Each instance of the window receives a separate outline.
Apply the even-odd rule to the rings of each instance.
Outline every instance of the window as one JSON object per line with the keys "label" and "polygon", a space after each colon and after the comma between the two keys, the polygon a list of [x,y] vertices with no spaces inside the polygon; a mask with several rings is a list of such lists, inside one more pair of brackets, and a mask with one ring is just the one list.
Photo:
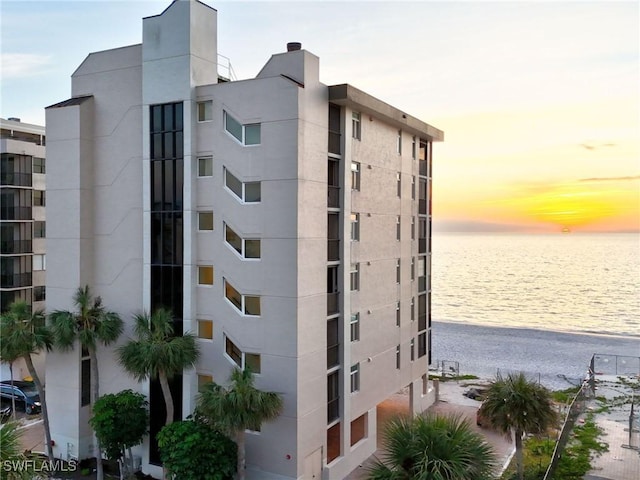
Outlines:
{"label": "window", "polygon": [[400,310],[401,305],[400,301],[397,301],[396,306],[396,326],[398,326],[399,328],[401,321],[400,323],[401,317],[401,308]]}
{"label": "window", "polygon": [[91,363],[88,352],[85,352],[83,349],[81,364],[81,406],[85,406],[90,404],[91,400]]}
{"label": "window", "polygon": [[45,164],[45,158],[33,157],[33,173],[41,174],[45,174],[46,173]]}
{"label": "window", "polygon": [[38,301],[45,301],[46,297],[46,287],[44,286],[34,286],[33,291],[33,300],[37,302]]}
{"label": "window", "polygon": [[410,317],[411,321],[414,321],[415,319],[415,297],[412,297],[410,305]]}
{"label": "window", "polygon": [[410,360],[413,362],[415,359],[415,339],[411,339],[410,344]]}
{"label": "window", "polygon": [[241,237],[226,224],[225,225],[225,242],[237,252],[241,257],[249,259],[257,259],[261,258],[261,239],[245,239]]}
{"label": "window", "polygon": [[417,149],[416,136],[413,136],[412,139],[412,159],[414,159],[415,161],[416,157]]}
{"label": "window", "polygon": [[360,189],[360,163],[358,162],[351,162],[351,186],[352,190],[355,190],[359,191]]}
{"label": "window", "polygon": [[397,154],[400,155],[402,154],[402,130],[398,130],[397,135],[397,142],[396,144]]}
{"label": "window", "polygon": [[396,283],[400,284],[401,274],[400,259],[397,259],[396,264]]}
{"label": "window", "polygon": [[256,145],[260,144],[261,138],[261,124],[257,123],[243,125],[224,110],[224,126],[226,131],[243,145]]}
{"label": "window", "polygon": [[352,112],[352,136],[354,139],[361,140],[361,114],[358,112]]}
{"label": "window", "polygon": [[213,104],[212,100],[197,102],[197,113],[199,122],[211,121],[213,118]]}
{"label": "window", "polygon": [[426,355],[427,349],[427,333],[426,331],[418,335],[418,358],[420,358]]}
{"label": "window", "polygon": [[359,263],[354,263],[356,264],[351,264],[350,275],[350,287],[351,291],[355,291],[359,290]]}
{"label": "window", "polygon": [[[259,374],[261,373],[261,355],[253,353],[245,353],[244,356],[245,364],[245,368],[249,368],[252,373]],[[258,431],[260,430],[252,429]]]}
{"label": "window", "polygon": [[209,265],[197,266],[198,272],[198,285],[214,285],[214,270],[213,266]]}
{"label": "window", "polygon": [[33,190],[33,205],[36,206],[45,206],[45,191],[41,190]]}
{"label": "window", "polygon": [[396,369],[400,369],[401,363],[400,349],[400,345],[397,345],[396,350]]}
{"label": "window", "polygon": [[327,422],[330,424],[339,417],[340,413],[339,403],[340,393],[339,371],[335,371],[327,376],[327,396],[328,406],[327,404],[328,415]]}
{"label": "window", "polygon": [[224,282],[226,299],[238,310],[245,315],[255,316],[259,316],[261,312],[260,296],[253,296],[240,294],[226,279]]}
{"label": "window", "polygon": [[238,179],[225,168],[225,187],[229,189],[237,198],[246,203],[256,203],[261,201],[261,182],[242,182]]}
{"label": "window", "polygon": [[357,313],[351,314],[350,325],[350,338],[352,342],[359,341],[360,339],[360,323],[359,312]]}
{"label": "window", "polygon": [[350,379],[351,391],[352,393],[356,392],[360,390],[360,376],[359,363],[355,364],[356,365],[351,366],[350,375]]}
{"label": "window", "polygon": [[213,382],[213,376],[208,374],[197,374],[198,387],[198,391],[201,391],[202,387],[207,384]]}
{"label": "window", "polygon": [[232,342],[229,338],[225,336],[225,354],[241,369],[249,368],[251,372],[257,374],[261,373],[261,355],[254,353],[245,353]]}
{"label": "window", "polygon": [[46,270],[46,256],[43,254],[36,254],[38,255],[33,255],[33,262],[32,269],[33,271],[37,271]]}
{"label": "window", "polygon": [[331,369],[338,366],[340,363],[340,335],[338,318],[332,318],[327,321],[327,369]]}
{"label": "window", "polygon": [[214,228],[214,217],[212,211],[202,211],[198,213],[198,231],[212,231]]}
{"label": "window", "polygon": [[398,171],[396,175],[397,183],[397,196],[400,197],[401,197],[401,173],[399,172]]}
{"label": "window", "polygon": [[212,320],[197,319],[198,331],[198,337],[202,339],[209,339],[209,340],[213,339],[213,324]]}
{"label": "window", "polygon": [[411,198],[414,199],[415,199],[416,185],[416,177],[414,176],[412,176],[411,191]]}
{"label": "window", "polygon": [[359,231],[359,213],[351,213],[351,240],[354,241],[359,241],[360,232]]}
{"label": "window", "polygon": [[213,159],[210,155],[206,157],[202,157],[198,158],[198,177],[211,177],[213,174]]}
{"label": "window", "polygon": [[35,221],[34,223],[34,227],[33,234],[34,238],[45,238],[46,234],[46,223],[43,221]]}
{"label": "window", "polygon": [[414,240],[415,238],[415,217],[412,217],[411,226],[411,239]]}
{"label": "window", "polygon": [[401,217],[399,216],[397,216],[396,221],[396,238],[399,242],[401,239]]}
{"label": "window", "polygon": [[415,257],[412,257],[411,262],[411,270],[410,268],[411,279],[412,281],[415,280]]}
{"label": "window", "polygon": [[242,351],[227,337],[225,337],[225,352],[227,355],[238,367],[243,368],[243,358]]}

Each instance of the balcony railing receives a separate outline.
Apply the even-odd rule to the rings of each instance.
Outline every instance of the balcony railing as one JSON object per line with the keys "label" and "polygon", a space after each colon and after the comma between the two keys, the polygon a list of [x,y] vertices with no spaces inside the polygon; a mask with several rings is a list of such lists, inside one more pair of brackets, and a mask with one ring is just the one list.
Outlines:
{"label": "balcony railing", "polygon": [[32,175],[27,173],[5,172],[0,173],[0,184],[4,186],[32,186]]}
{"label": "balcony railing", "polygon": [[327,315],[331,315],[339,313],[339,292],[335,292],[331,293],[327,293]]}
{"label": "balcony railing", "polygon": [[0,275],[0,286],[4,288],[16,288],[30,286],[32,283],[32,273],[31,272],[27,273],[13,274],[8,274]]}
{"label": "balcony railing", "polygon": [[2,206],[0,209],[0,219],[5,220],[32,220],[32,207],[8,207]]}
{"label": "balcony railing", "polygon": [[329,131],[328,140],[328,152],[334,154],[341,155],[341,133]]}
{"label": "balcony railing", "polygon": [[340,239],[328,239],[328,261],[336,261],[340,260]]}
{"label": "balcony railing", "polygon": [[0,242],[0,253],[5,254],[11,254],[32,253],[32,240],[4,240]]}
{"label": "balcony railing", "polygon": [[333,208],[340,208],[340,187],[336,186],[328,185],[328,207]]}

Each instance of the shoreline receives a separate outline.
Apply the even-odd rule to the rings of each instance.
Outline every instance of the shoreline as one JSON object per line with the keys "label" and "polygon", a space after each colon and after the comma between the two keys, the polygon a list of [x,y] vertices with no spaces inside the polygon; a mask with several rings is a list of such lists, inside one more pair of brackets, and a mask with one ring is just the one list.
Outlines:
{"label": "shoreline", "polygon": [[625,374],[630,371],[640,374],[640,338],[609,335],[583,334],[542,330],[525,328],[484,326],[453,322],[433,322],[432,326],[432,365],[437,366],[443,362],[458,362],[460,374],[474,374],[481,378],[495,378],[498,372],[503,373],[521,371],[538,380],[550,388],[561,389],[580,384],[587,374],[591,358],[595,353],[601,363],[595,369],[615,368],[615,374]]}
{"label": "shoreline", "polygon": [[519,331],[538,332],[544,335],[548,334],[585,336],[602,337],[614,339],[621,339],[639,342],[638,351],[638,356],[640,356],[640,332],[636,335],[629,333],[625,334],[617,333],[611,333],[596,331],[582,331],[545,329],[522,326],[505,326],[485,324],[468,323],[464,321],[448,320],[432,320],[433,324],[437,324],[460,325],[466,327],[474,327],[509,331],[510,330]]}

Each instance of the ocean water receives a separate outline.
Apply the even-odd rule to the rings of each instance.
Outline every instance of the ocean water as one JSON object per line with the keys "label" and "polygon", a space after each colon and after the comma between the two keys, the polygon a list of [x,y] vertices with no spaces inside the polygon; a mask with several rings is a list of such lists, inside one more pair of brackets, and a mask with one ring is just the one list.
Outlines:
{"label": "ocean water", "polygon": [[470,373],[485,378],[493,378],[498,372],[523,371],[553,389],[579,384],[585,376],[592,355],[599,354],[596,369],[623,374],[640,372],[640,236],[632,234],[567,234],[545,235],[497,234],[434,234],[432,268],[433,367],[458,361],[460,373]]}
{"label": "ocean water", "polygon": [[524,328],[565,332],[640,336],[640,234],[561,234],[539,235],[509,234],[475,234],[434,234],[432,265],[432,316],[435,321],[460,322],[473,325]]}

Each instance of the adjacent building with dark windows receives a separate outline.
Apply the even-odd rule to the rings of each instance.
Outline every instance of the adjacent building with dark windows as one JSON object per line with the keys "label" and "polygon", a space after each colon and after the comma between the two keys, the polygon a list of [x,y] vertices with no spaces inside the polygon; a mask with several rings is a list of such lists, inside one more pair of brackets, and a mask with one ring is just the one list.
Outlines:
{"label": "adjacent building with dark windows", "polygon": [[[131,335],[132,313],[164,307],[172,308],[177,332],[196,332],[203,353],[197,367],[173,379],[177,420],[192,413],[199,385],[212,380],[225,384],[232,367],[252,368],[258,388],[280,392],[284,400],[283,415],[246,435],[249,478],[343,478],[376,450],[377,404],[406,387],[412,412],[422,411],[435,400],[427,375],[430,353],[431,169],[433,142],[443,140],[443,132],[348,84],[328,86],[319,81],[319,58],[294,43],[271,57],[254,79],[238,81],[221,71],[217,49],[217,11],[195,0],[173,2],[162,14],[143,19],[143,44],[90,54],[72,76],[72,98],[47,108],[48,155],[52,165],[48,174],[48,308],[70,309],[73,290],[88,283],[107,305],[128,320],[127,335]],[[93,440],[87,421],[91,408],[82,401],[82,352],[49,355],[47,395],[57,455],[83,458],[93,453]],[[106,393],[134,387],[150,397],[152,435],[164,422],[164,407],[158,386],[152,383],[135,384],[115,363],[112,349],[99,350],[101,391]],[[161,474],[155,442],[148,440],[137,451],[145,471]]]}
{"label": "adjacent building with dark windows", "polygon": [[[24,123],[17,118],[0,119],[0,269],[0,311],[4,312],[13,301],[24,300],[35,309],[44,308],[45,294],[45,273],[46,267],[45,244],[46,225],[45,220],[45,127]],[[14,377],[19,380],[29,375],[27,369],[20,361],[14,367]],[[10,379],[9,366],[3,363],[1,367],[1,379]],[[44,356],[35,362],[38,367],[42,364]]]}

